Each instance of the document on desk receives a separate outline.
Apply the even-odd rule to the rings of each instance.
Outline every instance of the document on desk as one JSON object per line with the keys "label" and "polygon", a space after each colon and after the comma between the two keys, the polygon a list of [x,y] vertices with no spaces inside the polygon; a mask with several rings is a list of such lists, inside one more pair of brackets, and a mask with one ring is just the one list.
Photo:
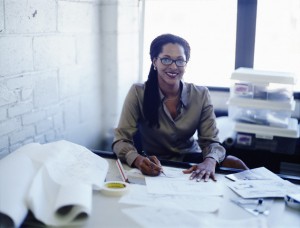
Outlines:
{"label": "document on desk", "polygon": [[298,193],[300,192],[300,190],[299,186],[295,185],[288,181],[284,180],[242,180],[240,181],[239,181],[227,183],[228,187],[230,188],[239,195],[244,198],[282,198],[289,194],[293,194]]}
{"label": "document on desk", "polygon": [[264,167],[258,167],[260,168],[255,168],[232,174],[229,174],[225,176],[227,178],[234,181],[245,180],[282,180],[279,176],[275,174],[266,168]]}
{"label": "document on desk", "polygon": [[239,219],[235,220],[231,219],[220,219],[215,216],[211,214],[205,213],[201,213],[199,216],[199,211],[197,214],[175,208],[169,208],[147,207],[137,207],[133,208],[126,208],[121,211],[128,216],[138,224],[142,227],[147,228],[159,227],[170,228],[178,227],[183,228],[189,228],[200,227],[211,228],[228,227],[233,228],[250,227],[268,228],[267,222],[265,219],[257,217],[245,219]]}
{"label": "document on desk", "polygon": [[176,195],[152,194],[147,192],[147,188],[145,185],[133,184],[130,187],[130,191],[122,197],[118,202],[121,203],[133,205],[150,206],[164,208],[174,208],[183,209],[188,211],[209,212],[214,212],[219,209],[222,197],[216,196],[207,196],[203,197],[202,195]]}
{"label": "document on desk", "polygon": [[157,194],[183,195],[187,195],[210,196],[219,196],[223,195],[223,184],[217,181],[217,182],[210,180],[207,182],[202,181],[198,182],[195,180],[189,180],[190,174],[183,174],[181,169],[174,168],[168,167],[164,167],[164,171],[167,176],[161,175],[157,177],[148,177],[150,176],[145,177],[146,184],[148,193]]}
{"label": "document on desk", "polygon": [[295,193],[300,192],[300,187],[288,181],[284,180],[277,175],[272,172],[264,167],[261,167],[253,169],[247,170],[238,173],[226,175],[227,178],[236,182],[230,182],[226,185],[239,195],[244,198],[258,198],[273,197],[271,198],[277,197],[281,198],[286,196],[287,194],[291,194]]}

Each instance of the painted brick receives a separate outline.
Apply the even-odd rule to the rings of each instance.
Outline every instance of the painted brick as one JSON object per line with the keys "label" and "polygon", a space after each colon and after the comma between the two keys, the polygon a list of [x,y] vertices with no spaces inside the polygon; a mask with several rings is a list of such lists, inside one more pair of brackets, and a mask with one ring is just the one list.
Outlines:
{"label": "painted brick", "polygon": [[5,156],[9,155],[9,149],[7,148],[0,150],[0,159],[4,158]]}
{"label": "painted brick", "polygon": [[41,69],[54,68],[63,66],[68,65],[75,65],[76,58],[75,57],[75,38],[71,36],[45,36],[43,37],[35,37],[33,41],[34,62],[34,66],[37,70]]}
{"label": "painted brick", "polygon": [[0,76],[25,72],[33,69],[32,46],[32,38],[28,37],[0,37]]}
{"label": "painted brick", "polygon": [[33,89],[29,89],[25,88],[21,90],[21,100],[23,101],[28,100],[32,100],[33,98]]}
{"label": "painted brick", "polygon": [[43,135],[38,135],[34,137],[34,141],[39,143],[42,144],[46,143],[45,136]]}
{"label": "painted brick", "polygon": [[38,75],[36,81],[34,89],[34,106],[37,108],[44,107],[54,103],[58,102],[59,98],[58,93],[58,87],[57,72],[55,71],[51,71],[49,72],[44,72]]}
{"label": "painted brick", "polygon": [[57,132],[63,132],[65,130],[64,123],[64,117],[62,113],[59,113],[53,116],[54,128]]}
{"label": "painted brick", "polygon": [[42,120],[46,118],[46,114],[45,111],[36,111],[31,113],[25,114],[22,116],[22,124],[25,125],[33,124],[34,123]]}
{"label": "painted brick", "polygon": [[2,137],[4,135],[20,129],[21,127],[21,121],[19,119],[13,118],[15,119],[10,119],[0,123],[0,136]]}
{"label": "painted brick", "polygon": [[80,76],[81,92],[82,93],[86,94],[87,93],[89,94],[94,92],[95,91],[101,91],[102,79],[104,78],[100,76],[101,74],[101,69],[96,68],[94,67],[90,67],[87,65],[82,68],[83,72],[81,78]]}
{"label": "painted brick", "polygon": [[[101,66],[101,53],[102,49],[101,48],[101,44],[102,40],[100,35],[82,35],[77,38],[77,43],[76,41],[77,49],[77,63],[82,66],[91,65],[93,65],[93,68],[100,68]],[[127,46],[128,42],[126,45]]]}
{"label": "painted brick", "polygon": [[33,137],[31,138],[29,138],[23,141],[23,145],[30,144],[28,143],[33,143],[34,141]]}
{"label": "painted brick", "polygon": [[[100,116],[101,116],[102,106],[101,100],[101,96],[100,91],[95,91],[94,93],[86,94],[81,96],[80,108],[80,112],[81,118],[85,123],[90,122],[92,122],[96,124],[96,122],[100,121],[99,115]],[[85,102],[88,101],[90,102]]]}
{"label": "painted brick", "polygon": [[11,78],[9,78],[6,82],[6,86],[7,84],[8,89],[12,90],[26,88],[33,88],[35,82],[34,81],[34,74],[25,74],[23,75],[19,75],[15,77]]}
{"label": "painted brick", "polygon": [[4,32],[4,6],[3,1],[5,0],[0,0],[0,34]]}
{"label": "painted brick", "polygon": [[37,134],[40,134],[46,132],[48,130],[53,129],[53,123],[52,119],[48,118],[48,119],[41,121],[37,123],[36,124],[36,130]]}
{"label": "painted brick", "polygon": [[65,128],[66,130],[70,129],[74,129],[74,126],[77,126],[80,122],[80,118],[79,109],[80,111],[79,105],[80,105],[78,100],[74,99],[65,104],[64,111],[64,118]]}
{"label": "painted brick", "polygon": [[27,126],[25,127],[19,131],[15,132],[14,133],[10,135],[10,143],[13,144],[24,142],[24,141],[30,139],[28,138],[33,138],[35,135],[35,130],[34,126]]}
{"label": "painted brick", "polygon": [[96,33],[100,31],[101,26],[100,25],[101,21],[99,16],[100,6],[92,4],[81,3],[75,2],[59,1],[58,6],[58,32],[62,32],[83,33],[90,32]]}
{"label": "painted brick", "polygon": [[12,91],[8,89],[5,85],[1,84],[1,81],[0,84],[0,107],[4,105],[11,104],[17,102],[18,98],[18,95],[16,94]]}
{"label": "painted brick", "polygon": [[0,151],[4,149],[7,149],[9,145],[9,140],[8,136],[1,136],[0,139]]}
{"label": "painted brick", "polygon": [[52,105],[46,108],[46,112],[47,116],[53,116],[57,115],[62,114],[62,111],[63,109],[61,104],[57,103],[57,104]]}
{"label": "painted brick", "polygon": [[10,80],[4,80],[0,81],[0,107],[4,105],[10,104],[14,103],[18,101],[18,93],[15,93],[15,91],[9,88],[8,83],[6,83]]}
{"label": "painted brick", "polygon": [[9,106],[8,113],[8,117],[13,117],[29,112],[33,109],[33,104],[29,102],[25,102],[27,103],[17,103],[14,105],[10,107]]}
{"label": "painted brick", "polygon": [[31,101],[33,97],[33,88],[35,84],[36,73],[29,73],[31,74],[27,74],[19,75],[16,77],[8,79],[6,83],[7,87],[11,90],[15,90],[19,88],[20,92],[21,101],[29,100]]}
{"label": "painted brick", "polygon": [[10,33],[31,33],[52,32],[56,31],[56,0],[10,0],[5,2],[5,11],[6,17],[5,15],[6,25],[6,31]]}
{"label": "painted brick", "polygon": [[0,108],[0,121],[2,121],[6,119],[7,119],[7,108],[3,106],[3,107]]}
{"label": "painted brick", "polygon": [[9,151],[11,153],[15,151],[24,145],[21,143],[17,143],[15,144],[10,146]]}
{"label": "painted brick", "polygon": [[45,136],[46,142],[51,142],[56,141],[56,136],[55,131],[50,131],[46,133]]}
{"label": "painted brick", "polygon": [[82,88],[81,81],[81,77],[84,77],[85,73],[82,68],[76,67],[65,67],[60,69],[59,74],[59,90],[60,98],[65,98],[73,95],[80,94],[80,92]]}

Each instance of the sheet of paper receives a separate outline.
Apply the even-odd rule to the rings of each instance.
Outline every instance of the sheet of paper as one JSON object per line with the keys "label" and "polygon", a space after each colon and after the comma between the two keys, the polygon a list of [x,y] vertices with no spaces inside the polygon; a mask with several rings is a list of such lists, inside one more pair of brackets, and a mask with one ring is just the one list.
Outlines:
{"label": "sheet of paper", "polygon": [[234,181],[241,180],[282,180],[279,176],[275,174],[266,168],[264,167],[261,167],[253,169],[243,171],[238,173],[230,174],[226,175],[227,178]]}
{"label": "sheet of paper", "polygon": [[103,185],[108,168],[108,162],[104,159],[85,148],[85,147],[62,140],[57,142],[43,145],[43,151],[47,154],[52,153],[51,159],[48,159],[46,163],[44,163],[51,178],[58,183],[66,185],[67,183],[80,182],[92,185],[96,189],[100,189]]}
{"label": "sheet of paper", "polygon": [[159,194],[183,195],[188,195],[211,196],[218,196],[223,195],[223,185],[219,182],[215,182],[211,180],[207,182],[202,181],[198,182],[195,180],[189,180],[190,174],[183,174],[181,169],[171,168],[168,167],[164,169],[167,176],[161,175],[157,177],[151,177],[147,176],[145,177],[147,189],[148,193]]}
{"label": "sheet of paper", "polygon": [[121,211],[124,213],[136,222],[142,227],[147,228],[159,227],[170,228],[178,227],[182,228],[189,227],[199,227],[199,220],[200,218],[186,211],[177,209],[169,208],[147,207],[138,207],[134,208],[130,208],[124,209]]}
{"label": "sheet of paper", "polygon": [[192,213],[187,212],[187,211],[169,208],[145,207],[137,207],[133,208],[126,208],[121,211],[128,216],[142,227],[149,228],[157,227],[172,228],[176,227],[185,228],[192,228],[197,227],[202,228],[213,228],[228,227],[233,228],[248,227],[252,227],[267,228],[267,222],[265,218],[258,218],[260,217],[245,219],[230,220],[220,219],[203,214],[202,213],[200,217],[198,214]]}
{"label": "sheet of paper", "polygon": [[131,184],[130,187],[130,191],[120,199],[119,203],[131,204],[132,205],[152,206],[164,208],[177,208],[191,211],[208,212],[214,212],[218,210],[220,206],[220,204],[223,199],[222,197],[214,196],[189,195],[174,195],[152,194],[147,192],[147,187],[143,185]]}
{"label": "sheet of paper", "polygon": [[239,195],[244,198],[257,198],[278,197],[286,197],[284,196],[288,194],[299,193],[300,191],[300,187],[289,182],[284,180],[239,180],[241,181],[231,182],[227,183],[228,187],[230,188]]}
{"label": "sheet of paper", "polygon": [[[145,175],[143,175],[139,169],[135,168],[131,169],[126,171],[126,176],[127,174],[130,183],[139,184],[145,185]],[[163,170],[166,175],[165,175],[161,173],[160,175],[161,177],[178,178],[185,178],[185,176],[182,171],[184,170],[182,169],[171,167],[163,166]]]}

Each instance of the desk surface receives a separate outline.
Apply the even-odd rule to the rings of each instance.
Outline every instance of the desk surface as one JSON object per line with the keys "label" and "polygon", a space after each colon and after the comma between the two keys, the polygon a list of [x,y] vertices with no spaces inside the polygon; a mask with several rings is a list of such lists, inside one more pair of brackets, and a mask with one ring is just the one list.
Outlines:
{"label": "desk surface", "polygon": [[[135,207],[136,206],[117,203],[121,197],[111,196],[106,196],[96,190],[93,194],[93,209],[90,217],[84,227],[142,227],[122,212],[123,208]],[[286,206],[283,199],[275,199],[272,204],[269,216],[261,215],[257,215],[267,221],[268,227],[279,227],[300,228],[300,211]],[[231,202],[230,199],[238,197],[230,188],[226,187],[219,210],[214,213],[195,212],[196,215],[204,218],[216,218],[233,220],[254,218],[255,216]],[[120,180],[120,176],[116,167],[114,159],[106,159],[109,163],[109,170],[106,181],[115,180]],[[217,179],[220,181],[230,181],[222,174],[217,174]]]}

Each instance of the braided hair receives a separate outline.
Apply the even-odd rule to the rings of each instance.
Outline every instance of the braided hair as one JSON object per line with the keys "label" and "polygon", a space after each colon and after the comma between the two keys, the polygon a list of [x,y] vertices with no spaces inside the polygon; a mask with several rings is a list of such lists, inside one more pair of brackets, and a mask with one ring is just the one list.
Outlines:
{"label": "braided hair", "polygon": [[[158,110],[160,105],[160,101],[158,81],[157,72],[154,67],[152,63],[150,69],[147,80],[145,83],[145,88],[143,106],[143,110],[145,118],[148,123],[149,127],[154,127],[155,125],[158,129],[160,127],[159,123],[159,119]],[[190,57],[190,46],[186,40],[178,36],[171,34],[162,34],[153,40],[150,46],[150,54],[151,62],[162,52],[163,46],[169,43],[178,44],[184,48],[184,52],[186,57],[186,61],[188,61]]]}

